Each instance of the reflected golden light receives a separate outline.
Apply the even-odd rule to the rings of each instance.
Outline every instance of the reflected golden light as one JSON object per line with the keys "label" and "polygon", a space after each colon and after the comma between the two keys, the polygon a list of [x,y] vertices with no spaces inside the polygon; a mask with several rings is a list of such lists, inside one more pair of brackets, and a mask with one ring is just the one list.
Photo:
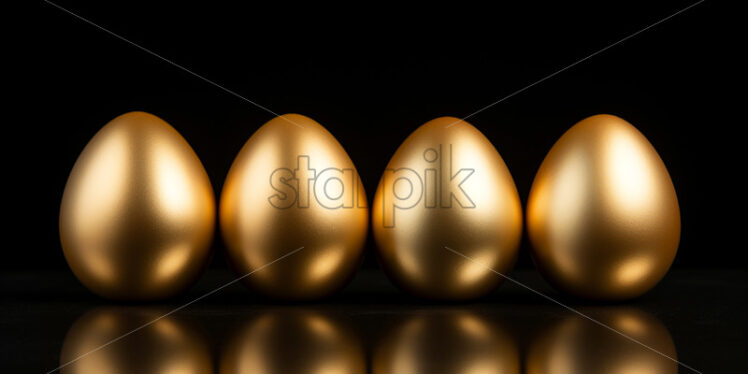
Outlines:
{"label": "reflected golden light", "polygon": [[398,266],[402,271],[407,273],[414,277],[418,278],[422,278],[424,275],[424,270],[421,265],[420,260],[417,249],[400,249],[401,253],[389,255],[392,256],[397,256],[398,260]]}
{"label": "reflected golden light", "polygon": [[334,338],[336,332],[334,324],[329,320],[321,316],[309,313],[305,316],[306,317],[306,323],[309,329],[313,330],[315,334],[324,339]]}
{"label": "reflected golden light", "polygon": [[[528,351],[526,366],[528,374],[673,374],[678,372],[677,363],[647,348],[577,315],[570,315],[547,328],[532,342]],[[612,328],[673,359],[677,359],[675,347],[668,331],[660,322],[650,315],[634,308],[607,308],[583,311],[584,313]]]}
{"label": "reflected golden light", "polygon": [[164,317],[144,328],[100,349],[102,345],[162,316],[164,311],[127,307],[104,307],[90,311],[76,321],[66,335],[60,356],[61,374],[150,373],[208,374],[213,372],[213,366],[208,347],[202,337],[187,324],[172,316]]}
{"label": "reflected golden light", "polygon": [[555,198],[548,199],[550,204],[547,209],[554,212],[559,212],[559,214],[549,216],[547,224],[551,225],[552,230],[549,234],[550,240],[557,241],[561,247],[568,247],[575,239],[573,235],[585,221],[581,219],[587,212],[586,201],[591,189],[588,185],[589,182],[586,177],[589,173],[589,163],[584,152],[571,150],[565,163],[559,165],[558,170],[554,175],[557,179],[554,183],[544,180],[538,181],[547,186],[549,195]]}
{"label": "reflected golden light", "polygon": [[181,244],[173,247],[173,248],[166,250],[158,261],[155,267],[156,268],[154,276],[154,281],[167,281],[171,278],[176,276],[183,269],[190,260],[190,246],[187,244]]}
{"label": "reflected golden light", "polygon": [[462,331],[471,336],[477,339],[492,339],[490,328],[487,326],[486,322],[472,315],[468,314],[462,314],[455,317],[456,323]]}
{"label": "reflected golden light", "polygon": [[[85,160],[78,169],[86,169],[87,177],[97,183],[88,183],[80,179],[73,179],[69,181],[71,192],[70,203],[78,208],[80,213],[71,217],[71,224],[80,228],[82,236],[100,236],[101,223],[111,221],[121,211],[124,201],[120,199],[112,199],[111,196],[121,196],[126,193],[128,181],[133,173],[129,151],[132,144],[127,132],[122,130],[112,129],[108,135],[98,142],[92,143],[89,152],[97,156]],[[83,202],[89,199],[97,204],[87,204]]]}
{"label": "reflected golden light", "polygon": [[483,248],[476,251],[478,253],[478,257],[471,258],[474,261],[466,261],[458,267],[458,278],[461,283],[468,284],[479,281],[489,273],[493,274],[489,269],[488,271],[486,264],[495,262],[497,257],[502,255],[500,253],[496,253],[489,248]]}
{"label": "reflected golden light", "polygon": [[156,201],[167,214],[183,214],[186,207],[199,202],[193,201],[192,197],[195,193],[191,184],[191,174],[182,160],[179,153],[169,148],[162,147],[153,149],[154,157],[153,167],[154,189],[157,195]]}
{"label": "reflected golden light", "polygon": [[309,282],[314,282],[331,276],[339,267],[342,261],[344,261],[346,257],[345,255],[346,249],[339,246],[334,246],[330,247],[316,249],[319,253],[316,259],[310,263],[307,272]]}
{"label": "reflected golden light", "polygon": [[622,363],[621,366],[613,370],[611,374],[658,374],[662,373],[657,369],[646,363],[638,362],[633,362],[631,363]]}
{"label": "reflected golden light", "polygon": [[657,176],[652,171],[652,156],[648,149],[649,143],[642,143],[640,139],[630,136],[625,129],[617,129],[607,134],[608,160],[603,161],[606,165],[605,171],[607,175],[602,179],[607,182],[606,188],[610,188],[611,192],[608,196],[612,201],[616,209],[629,210],[633,215],[637,215],[651,204],[655,203],[659,196],[657,188],[651,184],[651,180],[656,180]]}
{"label": "reflected golden light", "polygon": [[636,336],[646,334],[648,327],[649,327],[642,318],[638,318],[634,315],[625,313],[621,313],[615,317],[617,318],[615,324],[620,327],[620,331],[628,335],[632,335]]}
{"label": "reflected golden light", "polygon": [[635,257],[625,261],[620,264],[617,270],[614,274],[616,281],[623,285],[634,284],[640,282],[642,278],[646,276],[652,272],[653,261],[647,257],[642,256],[640,257]]}
{"label": "reflected golden light", "polygon": [[443,313],[423,313],[410,318],[395,326],[376,346],[373,354],[372,373],[381,374],[483,373],[516,374],[520,371],[519,352],[514,341],[500,328],[475,315],[465,312],[454,312],[448,311]]}
{"label": "reflected golden light", "polygon": [[265,374],[282,373],[357,374],[366,372],[366,367],[364,350],[357,338],[342,324],[324,315],[315,312],[302,310],[276,310],[248,320],[229,341],[222,353],[219,364],[219,372],[223,374],[248,373]]}

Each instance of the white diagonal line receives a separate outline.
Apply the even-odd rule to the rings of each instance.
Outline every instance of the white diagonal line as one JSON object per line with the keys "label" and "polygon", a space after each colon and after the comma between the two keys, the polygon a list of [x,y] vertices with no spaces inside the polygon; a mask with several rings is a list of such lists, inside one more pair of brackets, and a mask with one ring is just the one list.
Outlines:
{"label": "white diagonal line", "polygon": [[[187,73],[204,81],[226,92],[278,117],[281,115],[243,96],[238,93],[223,86],[193,71],[146,48],[87,19],[67,9],[48,0],[43,0],[47,3],[81,20],[139,49],[163,61],[182,70]],[[299,127],[303,128],[303,126],[285,117],[281,117],[287,121]]]}
{"label": "white diagonal line", "polygon": [[571,64],[528,85],[511,93],[492,103],[466,116],[461,119],[450,124],[444,127],[448,128],[463,121],[496,105],[526,90],[551,78],[585,61],[646,31],[682,13],[704,2],[706,0],[700,0],[664,18],[609,45],[581,59],[576,61]]}
{"label": "white diagonal line", "polygon": [[684,367],[697,373],[702,374],[702,372],[697,370],[694,368],[681,362],[676,359],[649,346],[634,338],[627,335],[620,331],[584,314],[576,309],[565,304],[510,277],[505,275],[458,251],[444,245],[444,248],[455,254],[476,264],[534,293],[590,321],[615,333],[627,339]]}
{"label": "white diagonal line", "polygon": [[110,345],[146,327],[166,317],[179,311],[196,302],[225,288],[269,266],[294,254],[303,249],[304,247],[302,246],[290,252],[243,275],[208,292],[193,300],[174,309],[169,312],[154,319],[132,330],[97,347],[47,372],[46,374],[50,374],[67,366],[85,357]]}

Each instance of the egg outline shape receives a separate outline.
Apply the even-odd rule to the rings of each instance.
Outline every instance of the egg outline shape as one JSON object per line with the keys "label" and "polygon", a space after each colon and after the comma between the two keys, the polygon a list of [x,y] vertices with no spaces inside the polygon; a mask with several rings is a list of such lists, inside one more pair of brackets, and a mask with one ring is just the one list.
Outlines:
{"label": "egg outline shape", "polygon": [[623,119],[612,115],[600,114],[583,119],[566,131],[551,148],[538,170],[529,193],[526,216],[532,256],[537,268],[547,281],[561,291],[576,297],[612,301],[631,299],[647,292],[663,278],[672,264],[679,246],[681,227],[680,211],[676,191],[667,168],[654,147],[640,131]]}
{"label": "egg outline shape", "polygon": [[[345,149],[327,129],[309,117],[292,113],[275,117],[256,130],[245,143],[235,158],[225,180],[219,204],[219,223],[230,265],[248,288],[267,297],[277,299],[307,301],[329,296],[343,288],[353,277],[362,259],[368,228],[368,205],[364,188],[356,168]],[[320,202],[324,197],[315,191],[317,177],[332,169],[352,172],[352,181],[342,189],[353,194],[353,205],[338,207],[325,206]],[[279,171],[296,176],[297,169],[313,170],[315,178],[302,193],[296,184],[295,200],[288,204],[283,201],[283,192],[273,187],[275,173]]]}
{"label": "egg outline shape", "polygon": [[210,258],[215,225],[215,198],[210,180],[198,156],[179,132],[161,118],[147,112],[135,111],[123,114],[110,121],[95,134],[80,153],[67,179],[60,207],[59,228],[61,244],[66,261],[75,275],[89,290],[105,298],[129,301],[148,301],[171,297],[185,290],[197,280]]}
{"label": "egg outline shape", "polygon": [[[481,297],[495,289],[503,280],[502,274],[509,272],[515,264],[522,235],[522,206],[514,180],[504,160],[488,138],[472,125],[455,117],[439,117],[423,124],[410,134],[393,154],[378,185],[372,205],[372,229],[376,243],[379,262],[391,281],[407,292],[426,299],[459,301]],[[451,195],[440,197],[442,192],[436,193],[436,208],[426,206],[425,200],[408,209],[395,210],[394,227],[386,227],[383,190],[385,174],[405,168],[420,172],[422,179],[426,180],[426,169],[437,163],[448,163],[453,177],[464,170],[473,171],[460,185],[465,192],[461,203]],[[444,191],[443,182],[439,181],[435,190]],[[428,187],[424,187],[422,200],[427,199]],[[415,227],[424,221],[430,228]],[[447,165],[438,166],[446,171]],[[437,180],[444,174],[441,170]]]}

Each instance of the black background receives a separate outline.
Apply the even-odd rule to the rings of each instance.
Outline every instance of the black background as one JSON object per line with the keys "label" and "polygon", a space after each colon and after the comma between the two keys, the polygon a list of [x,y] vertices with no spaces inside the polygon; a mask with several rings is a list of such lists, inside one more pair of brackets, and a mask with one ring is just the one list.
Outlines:
{"label": "black background", "polygon": [[[494,4],[486,8],[464,6],[447,8],[390,6],[378,4],[341,5],[324,8],[286,4],[234,6],[178,3],[157,5],[128,2],[84,4],[60,0],[58,4],[279,114],[295,112],[311,117],[330,130],[352,157],[371,199],[382,170],[400,143],[421,124],[440,116],[464,117],[692,4],[687,1],[633,3],[629,1],[594,6],[533,4],[520,8]],[[742,219],[729,217],[742,206],[743,146],[735,133],[745,121],[723,114],[731,109],[725,92],[738,81],[736,54],[745,44],[722,18],[731,11],[718,2],[707,1],[467,119],[493,142],[511,170],[524,205],[535,172],[555,140],[577,121],[600,112],[618,115],[635,125],[656,147],[672,175],[682,210],[682,238],[674,268],[743,268],[744,249],[734,242],[742,231]],[[16,189],[8,200],[17,223],[9,235],[27,243],[5,251],[0,266],[7,269],[66,269],[57,231],[59,206],[66,179],[80,151],[101,126],[122,113],[141,109],[165,119],[185,137],[203,161],[218,196],[231,162],[245,141],[273,115],[48,4],[38,3],[33,26],[18,32],[28,38],[19,76],[31,90],[31,106],[9,130],[6,164],[13,174],[6,183]],[[523,240],[518,268],[532,268],[527,238]],[[223,245],[217,237],[212,267],[224,268]],[[370,238],[363,267],[378,267]]]}
{"label": "black background", "polygon": [[[421,124],[440,116],[464,117],[691,5],[690,1],[608,2],[592,6],[576,3],[472,6],[462,2],[444,7],[371,4],[302,7],[288,3],[231,5],[201,3],[71,2],[54,2],[279,114],[295,112],[309,116],[326,126],[351,155],[371,199],[383,168],[402,141]],[[704,372],[737,372],[744,364],[747,306],[744,231],[744,117],[742,110],[745,42],[736,10],[719,1],[709,0],[586,60],[468,119],[493,142],[511,170],[524,205],[535,172],[553,143],[573,124],[592,114],[611,113],[630,121],[651,141],[667,165],[677,191],[682,215],[681,245],[672,270],[657,287],[638,299],[604,307],[608,312],[628,307],[654,315],[671,332],[679,360]],[[40,0],[27,18],[6,9],[3,19],[8,28],[2,57],[12,65],[3,71],[6,97],[3,116],[4,243],[0,266],[0,367],[13,372],[46,372],[61,364],[60,351],[72,324],[89,311],[112,302],[95,296],[77,282],[65,263],[58,237],[58,213],[65,182],[79,153],[101,127],[116,116],[138,109],[163,117],[184,136],[204,163],[217,196],[233,159],[246,140],[273,115]],[[311,308],[351,322],[369,353],[394,321],[430,313],[471,312],[508,327],[523,350],[546,330],[543,326],[564,316],[567,310],[509,281],[485,298],[467,303],[436,303],[399,292],[377,268],[374,244],[370,237],[363,266],[348,286],[332,298],[299,305],[263,299],[236,283],[178,312],[181,317],[192,318],[207,331],[215,358],[239,320],[280,308]],[[193,301],[235,279],[225,263],[222,240],[217,236],[211,267],[185,295],[156,303],[166,311]],[[565,298],[551,289],[533,269],[526,237],[512,279],[586,312],[592,302]],[[595,349],[592,357],[609,354]]]}

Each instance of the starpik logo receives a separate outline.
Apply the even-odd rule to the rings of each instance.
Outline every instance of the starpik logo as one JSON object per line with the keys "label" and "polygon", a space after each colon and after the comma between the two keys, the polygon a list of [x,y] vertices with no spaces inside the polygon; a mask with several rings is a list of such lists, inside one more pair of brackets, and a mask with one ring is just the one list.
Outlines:
{"label": "starpik logo", "polygon": [[[381,207],[375,207],[382,210],[384,227],[391,228],[395,227],[397,210],[408,210],[422,205],[425,209],[448,209],[456,206],[465,209],[475,208],[475,204],[463,188],[463,185],[476,170],[471,168],[462,168],[455,170],[452,163],[452,144],[445,147],[431,148],[425,149],[422,155],[428,166],[421,170],[406,167],[385,169],[381,181]],[[268,197],[268,202],[277,209],[302,208],[309,208],[313,197],[321,207],[328,209],[366,208],[366,199],[363,195],[355,169],[329,167],[318,171],[310,166],[310,155],[298,155],[296,169],[284,168],[277,168],[270,174],[269,183],[274,193]],[[443,152],[446,147],[446,156]]]}

